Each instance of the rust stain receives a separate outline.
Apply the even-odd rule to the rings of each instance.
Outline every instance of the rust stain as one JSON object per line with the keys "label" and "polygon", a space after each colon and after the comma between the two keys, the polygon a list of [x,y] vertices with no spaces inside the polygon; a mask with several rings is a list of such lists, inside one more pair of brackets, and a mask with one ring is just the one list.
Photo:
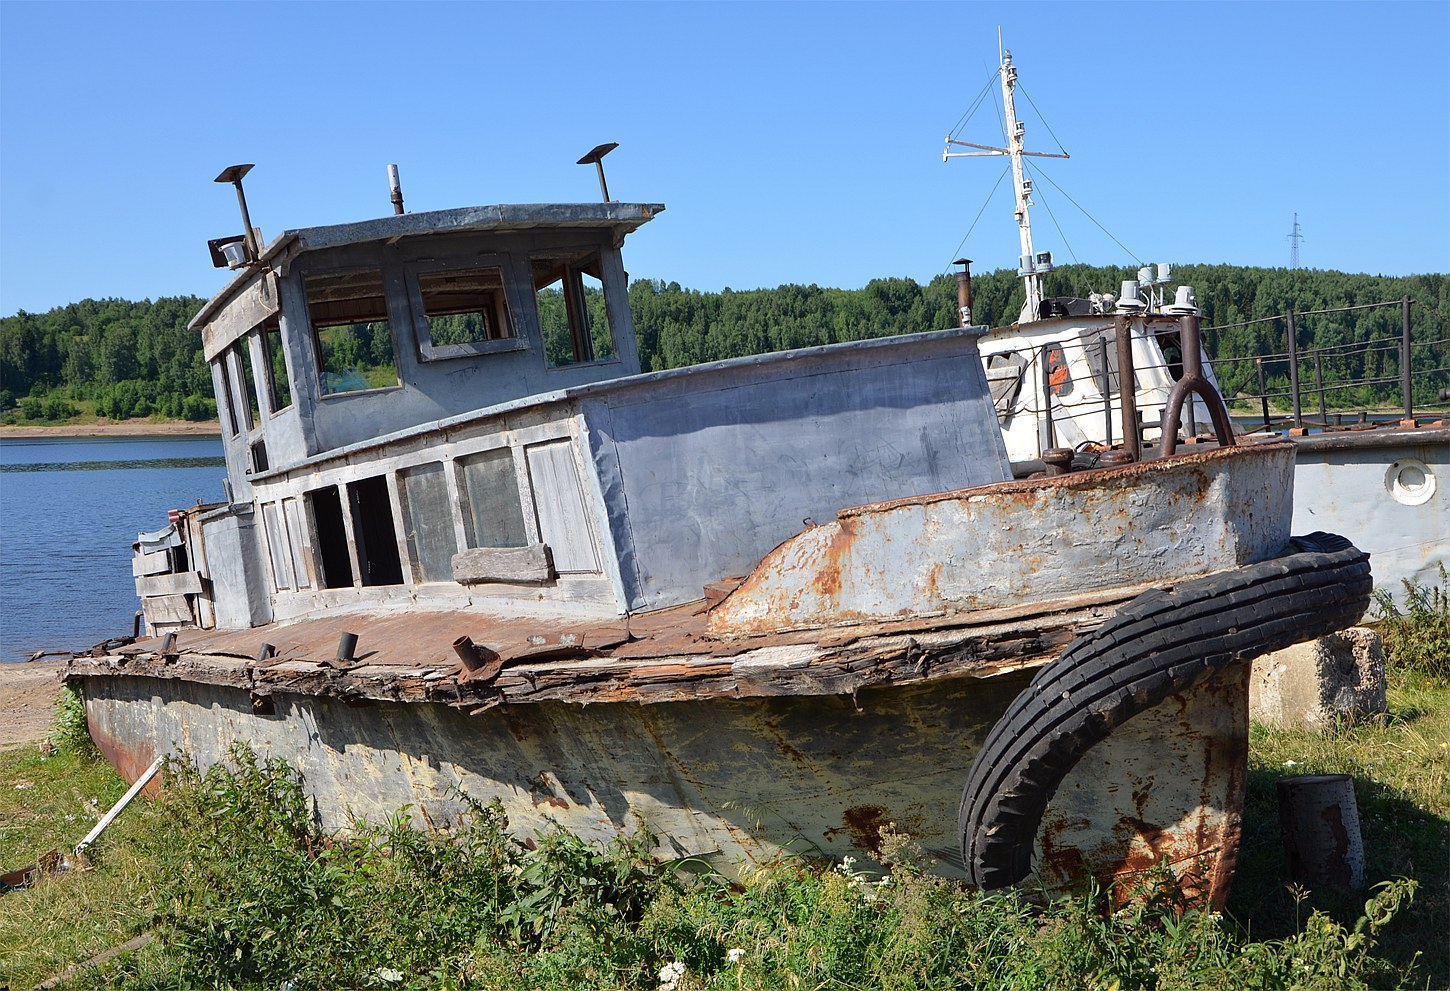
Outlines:
{"label": "rust stain", "polygon": [[843,811],[843,829],[828,830],[827,836],[832,838],[844,831],[847,835],[853,847],[873,856],[879,855],[881,846],[881,831],[893,821],[885,808],[873,805],[857,805]]}
{"label": "rust stain", "polygon": [[845,563],[849,560],[857,532],[857,526],[855,521],[840,520],[837,524],[809,586],[824,598],[833,598],[840,594],[842,582],[841,578]]}
{"label": "rust stain", "polygon": [[[530,783],[530,796],[532,804],[535,808],[544,805],[559,809],[567,809],[571,806],[567,801],[559,797],[557,792],[563,790],[562,786],[556,789],[550,781],[550,772],[541,770]],[[553,781],[557,782],[558,778],[554,776]]]}

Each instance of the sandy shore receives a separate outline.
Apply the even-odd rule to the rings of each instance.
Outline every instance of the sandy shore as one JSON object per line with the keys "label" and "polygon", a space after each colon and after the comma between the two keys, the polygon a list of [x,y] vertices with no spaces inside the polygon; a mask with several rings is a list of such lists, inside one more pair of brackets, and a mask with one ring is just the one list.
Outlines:
{"label": "sandy shore", "polygon": [[59,674],[64,662],[58,658],[32,662],[0,662],[0,750],[11,749],[35,743],[45,738],[51,725],[55,700],[60,688]]}
{"label": "sandy shore", "polygon": [[82,438],[116,436],[154,437],[177,436],[220,436],[220,424],[215,421],[196,422],[186,421],[155,422],[147,420],[111,421],[103,418],[92,423],[30,426],[0,425],[0,441],[13,438],[58,438],[77,437]]}

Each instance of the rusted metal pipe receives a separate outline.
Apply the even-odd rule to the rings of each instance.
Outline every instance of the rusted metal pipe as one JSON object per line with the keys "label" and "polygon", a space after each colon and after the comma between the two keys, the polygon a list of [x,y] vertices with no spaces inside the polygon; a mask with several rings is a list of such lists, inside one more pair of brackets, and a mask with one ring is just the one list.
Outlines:
{"label": "rusted metal pipe", "polygon": [[262,643],[259,648],[256,655],[256,660],[260,662],[264,661],[276,655],[276,647],[270,643]]}
{"label": "rusted metal pipe", "polygon": [[339,640],[335,660],[345,662],[354,660],[354,653],[358,640],[358,635],[351,633],[343,633]]}
{"label": "rusted metal pipe", "polygon": [[1113,426],[1111,412],[1111,370],[1108,362],[1106,337],[1099,336],[1095,341],[1094,347],[1099,367],[1102,369],[1102,379],[1104,398],[1104,412],[1105,442],[1110,448],[1113,444]]}
{"label": "rusted metal pipe", "polygon": [[1315,385],[1317,395],[1321,426],[1327,424],[1326,397],[1323,381],[1322,364],[1322,354],[1316,351],[1314,358]]}
{"label": "rusted metal pipe", "polygon": [[1055,446],[1055,433],[1053,421],[1052,406],[1053,391],[1051,378],[1050,357],[1051,351],[1057,345],[1047,344],[1040,347],[1039,358],[1041,367],[1042,413],[1038,424],[1039,438],[1039,449],[1045,459],[1046,452]]}
{"label": "rusted metal pipe", "polygon": [[177,637],[176,631],[166,633],[163,637],[160,652],[161,656],[166,656],[174,654]]}
{"label": "rusted metal pipe", "polygon": [[480,655],[477,647],[468,635],[462,635],[453,642],[452,647],[462,662],[466,670],[472,672],[482,667],[484,663]]}
{"label": "rusted metal pipe", "polygon": [[1297,342],[1297,330],[1294,311],[1291,307],[1286,313],[1287,331],[1287,343],[1293,414],[1293,428],[1303,427],[1302,418],[1301,395],[1299,377]]}
{"label": "rusted metal pipe", "polygon": [[1411,300],[1407,295],[1401,299],[1402,313],[1402,338],[1400,350],[1400,374],[1403,397],[1405,419],[1410,421],[1414,417],[1411,368]]}
{"label": "rusted metal pipe", "polygon": [[1222,397],[1203,373],[1199,317],[1195,314],[1180,316],[1180,342],[1183,353],[1184,374],[1174,386],[1163,409],[1160,425],[1159,457],[1171,456],[1176,450],[1179,420],[1185,401],[1191,402],[1193,394],[1199,396],[1208,408],[1218,444],[1223,447],[1236,446],[1230,416]]}
{"label": "rusted metal pipe", "polygon": [[1118,375],[1124,443],[1134,462],[1142,460],[1141,435],[1138,428],[1138,413],[1136,405],[1136,380],[1131,347],[1131,325],[1127,315],[1119,314],[1114,316],[1115,341],[1118,360]]}
{"label": "rusted metal pipe", "polygon": [[971,325],[971,308],[972,302],[970,269],[971,259],[959,258],[953,263],[963,266],[957,274],[957,290],[960,325],[964,327]]}
{"label": "rusted metal pipe", "polygon": [[477,684],[487,684],[497,677],[503,666],[503,658],[499,653],[487,647],[474,644],[470,637],[463,635],[453,642],[453,648],[463,662],[465,670],[461,680]]}
{"label": "rusted metal pipe", "polygon": [[140,639],[144,620],[144,612],[138,609],[133,616],[133,623],[132,640]]}
{"label": "rusted metal pipe", "polygon": [[1265,376],[1262,357],[1256,357],[1255,360],[1262,411],[1263,424],[1265,428],[1270,427],[1271,423]]}

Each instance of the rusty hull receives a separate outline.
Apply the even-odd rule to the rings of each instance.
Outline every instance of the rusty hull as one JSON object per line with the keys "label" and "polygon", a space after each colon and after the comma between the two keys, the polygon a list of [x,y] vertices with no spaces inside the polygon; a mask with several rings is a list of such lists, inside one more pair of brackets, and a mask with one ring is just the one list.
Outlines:
{"label": "rusty hull", "polygon": [[[1029,669],[982,678],[964,677],[866,688],[851,695],[797,695],[578,705],[552,701],[469,710],[441,703],[375,702],[278,690],[270,716],[255,715],[244,690],[188,680],[96,675],[85,680],[92,733],[107,757],[133,777],[159,747],[187,754],[205,766],[222,759],[232,741],[243,740],[263,756],[284,758],[297,767],[326,827],[347,831],[360,819],[377,822],[407,805],[420,828],[445,826],[467,811],[458,793],[503,804],[515,833],[526,836],[555,822],[587,840],[603,841],[646,822],[661,839],[660,855],[704,857],[727,874],[791,853],[872,859],[886,825],[911,835],[949,877],[962,875],[955,821],[962,783],[987,731],[1028,681]],[[1244,664],[1188,698],[1179,696],[1131,720],[1089,753],[1049,805],[1038,840],[1037,875],[1028,882],[1056,892],[1092,873],[1103,880],[1135,874],[1165,859],[1210,903],[1222,905],[1237,848],[1247,736]]]}
{"label": "rusty hull", "polygon": [[1294,445],[1280,443],[1206,450],[1166,459],[1037,480],[1021,481],[843,510],[834,521],[809,529],[773,550],[737,590],[711,612],[707,631],[721,637],[945,615],[1081,593],[1107,586],[1190,578],[1263,560],[1280,552],[1290,535]]}
{"label": "rusty hull", "polygon": [[[789,853],[871,857],[887,823],[913,836],[949,874],[962,874],[955,819],[966,774],[983,739],[1036,669],[1147,587],[1270,557],[1287,542],[1293,446],[1277,444],[1187,454],[1165,461],[852,508],[784,543],[712,610],[699,603],[606,622],[536,616],[499,619],[471,610],[334,616],[247,630],[186,630],[167,647],[154,640],[72,662],[66,674],[84,689],[92,735],[111,761],[131,780],[161,752],[184,753],[204,768],[223,759],[234,740],[296,765],[325,825],[340,830],[411,807],[420,827],[445,825],[466,811],[459,794],[503,803],[515,830],[526,835],[554,821],[586,839],[605,839],[645,821],[661,838],[667,856],[705,856],[726,872]],[[1036,882],[1053,891],[1093,873],[1106,881],[1167,860],[1209,903],[1222,904],[1237,847],[1247,735],[1246,664],[1129,721],[1079,763],[1050,805],[1038,838]],[[466,637],[493,659],[485,671],[466,672],[453,645]],[[355,657],[336,659],[343,635],[357,635]]]}
{"label": "rusty hull", "polygon": [[[646,821],[662,839],[661,854],[702,856],[729,872],[791,852],[871,858],[886,823],[915,837],[949,875],[962,874],[955,825],[962,784],[981,741],[1034,671],[1140,590],[1135,585],[1067,599],[932,620],[722,640],[706,636],[704,610],[688,607],[596,627],[535,618],[487,621],[468,612],[337,617],[246,631],[184,631],[164,656],[153,639],[105,656],[76,658],[67,673],[84,689],[92,735],[109,760],[131,780],[160,752],[184,753],[204,767],[222,760],[234,740],[297,766],[326,826],[346,831],[357,817],[375,821],[409,805],[419,827],[442,826],[466,811],[458,793],[503,802],[515,830],[525,836],[553,821],[586,838],[603,840]],[[1145,854],[1131,837],[1152,834],[1155,850],[1178,863],[1218,862],[1235,847],[1241,761],[1246,726],[1214,695],[1173,726],[1172,777],[1202,782],[1203,801],[1179,808],[1176,790],[1152,802],[1116,784],[1132,773],[1153,774],[1164,734],[1157,711],[1134,719],[1098,749],[1121,754],[1063,789],[1074,804],[1045,818],[1042,883],[1055,886],[1077,879],[1080,867],[1107,877],[1137,867]],[[468,679],[451,645],[462,631],[499,654],[505,664],[493,680]],[[338,663],[332,655],[343,631],[358,634],[358,660]],[[256,659],[262,642],[275,645],[277,656]],[[1061,821],[1078,823],[1071,840],[1069,851]]]}

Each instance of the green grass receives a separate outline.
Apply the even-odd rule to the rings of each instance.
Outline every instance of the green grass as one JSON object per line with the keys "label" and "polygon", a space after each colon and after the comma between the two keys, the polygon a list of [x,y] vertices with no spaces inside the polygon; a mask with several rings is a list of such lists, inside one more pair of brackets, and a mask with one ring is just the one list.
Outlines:
{"label": "green grass", "polygon": [[1434,988],[1450,987],[1450,817],[1450,684],[1391,668],[1388,719],[1321,733],[1304,730],[1277,730],[1255,725],[1251,733],[1250,761],[1241,854],[1227,911],[1256,938],[1278,938],[1295,930],[1309,910],[1318,909],[1343,922],[1363,909],[1363,896],[1323,891],[1296,894],[1285,871],[1278,822],[1276,783],[1280,777],[1301,774],[1350,774],[1354,780],[1369,879],[1382,879],[1403,875],[1420,881],[1414,909],[1398,919],[1381,940],[1381,954],[1403,968],[1416,958],[1421,981]]}
{"label": "green grass", "polygon": [[[555,831],[519,843],[498,808],[476,806],[471,823],[445,837],[418,834],[400,817],[339,841],[316,828],[294,772],[241,750],[205,775],[173,765],[159,800],[134,803],[92,849],[92,870],[68,873],[0,899],[0,987],[24,988],[144,931],[158,934],[153,944],[72,979],[68,987],[404,988],[607,989],[744,991],[748,989],[1105,989],[1449,987],[1446,838],[1450,833],[1450,683],[1414,671],[1392,672],[1389,719],[1321,734],[1254,728],[1242,856],[1226,913],[1198,912],[1151,884],[1120,908],[1091,889],[1042,909],[1010,895],[985,897],[921,870],[907,838],[895,838],[886,878],[846,865],[787,860],[734,881],[647,857],[647,833],[600,848]],[[122,783],[75,737],[75,706],[66,703],[55,737],[69,741],[48,756],[34,750],[0,754],[1,866],[73,845],[122,791]],[[1355,776],[1371,882],[1405,878],[1355,895],[1294,891],[1283,874],[1273,783],[1280,774],[1343,771]]]}
{"label": "green grass", "polygon": [[[149,821],[143,807],[142,817],[124,818],[113,825],[88,861],[31,889],[0,896],[0,987],[26,988],[76,962],[128,939],[149,919],[150,859],[138,843]],[[75,846],[125,791],[125,784],[76,728],[74,696],[63,690],[57,702],[57,723],[50,737],[57,743],[49,751],[35,747],[0,752],[0,873],[22,869],[59,853],[69,856]]]}

